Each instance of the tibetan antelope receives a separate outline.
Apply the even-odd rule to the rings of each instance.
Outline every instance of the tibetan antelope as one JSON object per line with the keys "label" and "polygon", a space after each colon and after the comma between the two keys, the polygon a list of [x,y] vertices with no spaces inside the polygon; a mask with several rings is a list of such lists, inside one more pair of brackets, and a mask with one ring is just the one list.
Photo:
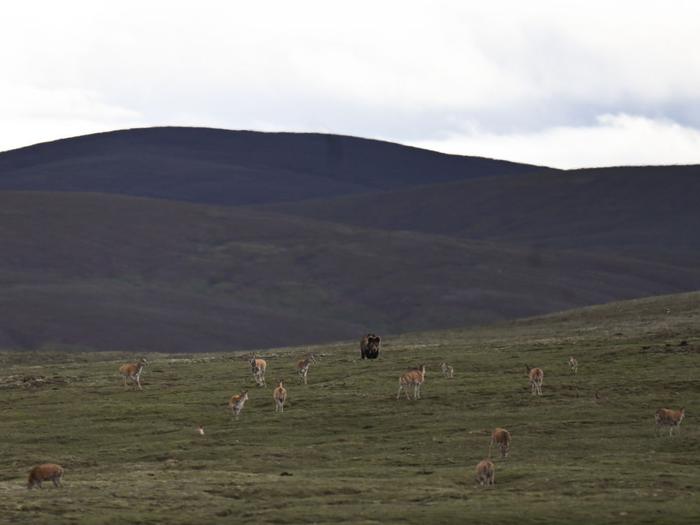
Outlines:
{"label": "tibetan antelope", "polygon": [[360,346],[361,352],[361,359],[376,359],[379,355],[380,348],[381,344],[381,337],[373,333],[369,333],[362,338]]}
{"label": "tibetan antelope", "polygon": [[424,364],[421,364],[418,368],[410,369],[400,376],[399,381],[399,387],[397,395],[397,400],[399,399],[403,389],[407,399],[411,400],[408,390],[411,385],[413,388],[413,399],[415,400],[420,399],[420,390],[425,378],[426,368]]}
{"label": "tibetan antelope", "polygon": [[254,357],[250,359],[251,369],[255,381],[258,386],[266,386],[265,375],[267,365],[266,360]]}
{"label": "tibetan antelope", "polygon": [[273,397],[275,404],[275,412],[284,412],[284,405],[286,401],[287,397],[287,391],[283,385],[283,381],[280,381],[278,387],[274,389],[273,393]]}
{"label": "tibetan antelope", "polygon": [[312,363],[316,363],[315,355],[312,353],[305,358],[297,362],[296,367],[298,376],[300,381],[302,381],[306,386],[307,382],[307,377],[309,368]]}
{"label": "tibetan antelope", "polygon": [[51,480],[56,487],[61,486],[62,476],[63,478],[64,470],[60,465],[48,463],[49,464],[42,464],[34,467],[30,472],[28,478],[28,483],[27,488],[31,489],[35,486],[42,487],[42,481]]}
{"label": "tibetan antelope", "polygon": [[247,391],[242,391],[240,394],[234,395],[230,398],[229,405],[233,415],[237,418],[239,417],[240,413],[244,407],[245,403],[248,399]]}
{"label": "tibetan antelope", "polygon": [[505,429],[501,428],[496,428],[492,433],[489,448],[489,459],[491,456],[491,452],[493,445],[497,445],[500,451],[502,458],[506,458],[509,452],[511,440],[511,435],[509,431]]}
{"label": "tibetan antelope", "polygon": [[487,486],[495,484],[495,467],[492,461],[488,459],[484,459],[477,464],[476,469],[476,482],[482,486],[486,485]]}
{"label": "tibetan antelope", "polygon": [[446,363],[444,361],[440,366],[443,377],[448,378],[453,378],[454,376],[454,368]]}
{"label": "tibetan antelope", "polygon": [[196,430],[196,431],[198,434],[203,436],[205,434],[204,430],[203,425],[199,425]]}
{"label": "tibetan antelope", "polygon": [[576,358],[572,356],[571,355],[568,361],[568,362],[570,370],[571,373],[575,375],[577,374],[578,366],[578,362]]}
{"label": "tibetan antelope", "polygon": [[526,368],[528,372],[529,382],[531,389],[532,394],[542,395],[542,387],[544,374],[542,369],[538,368],[531,368],[526,364]]}
{"label": "tibetan antelope", "polygon": [[135,382],[139,389],[143,391],[140,381],[140,376],[144,367],[149,363],[145,358],[141,358],[137,363],[129,363],[122,365],[119,369],[120,374],[124,377],[124,387],[127,388],[127,379],[129,379],[133,382]]}
{"label": "tibetan antelope", "polygon": [[674,428],[678,428],[677,433],[680,433],[680,426],[685,414],[684,407],[679,410],[674,410],[661,408],[656,411],[655,418],[657,433],[663,427],[669,427],[669,436],[671,436]]}

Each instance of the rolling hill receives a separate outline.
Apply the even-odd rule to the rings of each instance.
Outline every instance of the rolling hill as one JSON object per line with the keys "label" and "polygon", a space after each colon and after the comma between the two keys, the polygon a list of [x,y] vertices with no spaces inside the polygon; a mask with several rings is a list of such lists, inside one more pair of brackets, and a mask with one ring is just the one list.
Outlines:
{"label": "rolling hill", "polygon": [[112,193],[224,205],[267,203],[360,193],[379,189],[386,190],[487,176],[549,170],[540,167],[490,159],[449,155],[380,141],[344,136],[307,133],[269,133],[198,128],[165,127],[125,130],[70,138],[0,153],[0,190],[47,191],[80,191]]}
{"label": "rolling hill", "polygon": [[[591,251],[665,261],[678,266],[697,266],[700,262],[700,243],[696,234],[700,229],[700,208],[696,205],[700,191],[700,166],[647,167],[591,169],[552,173],[525,174],[433,185],[428,188],[411,188],[395,191],[270,206],[265,209],[344,224],[390,230],[404,230],[438,234],[470,239],[511,243],[531,247],[536,252],[557,249]],[[362,206],[372,209],[372,214],[359,214],[355,211]]]}
{"label": "rolling hill", "polygon": [[138,349],[164,351],[226,350],[312,343],[358,337],[367,330],[392,333],[488,323],[608,301],[700,289],[700,245],[693,234],[700,228],[700,209],[694,204],[700,189],[698,166],[651,167],[564,171],[479,158],[452,156],[373,140],[314,134],[239,132],[197,128],[150,128],[89,135],[0,153],[0,348]]}
{"label": "rolling hill", "polygon": [[509,245],[408,232],[379,231],[237,208],[221,208],[155,199],[98,194],[58,192],[0,192],[0,272],[1,294],[0,348],[30,348],[55,345],[107,349],[138,348],[161,351],[196,351],[253,348],[326,341],[354,337],[371,328],[385,333],[490,322],[635,296],[700,287],[700,268],[674,269],[641,260],[553,251],[533,260],[532,253]]}

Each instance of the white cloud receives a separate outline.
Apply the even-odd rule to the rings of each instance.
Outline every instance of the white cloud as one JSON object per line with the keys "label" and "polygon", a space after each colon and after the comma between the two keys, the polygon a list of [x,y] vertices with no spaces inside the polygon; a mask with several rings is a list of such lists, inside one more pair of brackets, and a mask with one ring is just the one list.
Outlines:
{"label": "white cloud", "polygon": [[[606,125],[590,125],[598,115],[623,113],[660,121],[671,120],[689,128],[700,128],[700,54],[693,52],[700,47],[700,3],[690,0],[664,1],[560,1],[556,0],[471,2],[418,0],[382,1],[261,0],[257,2],[136,0],[48,2],[28,0],[5,5],[0,22],[0,63],[4,64],[0,93],[0,150],[18,145],[19,139],[31,142],[99,129],[113,129],[130,125],[214,125],[229,128],[311,130],[429,143],[473,129],[484,134],[484,145],[491,136],[543,136],[561,129],[580,128],[603,131]],[[13,104],[19,91],[41,92],[33,104]]]}
{"label": "white cloud", "polygon": [[481,133],[476,129],[435,141],[413,141],[411,145],[449,153],[475,155],[540,164],[567,169],[592,166],[672,164],[700,164],[700,130],[689,128],[667,120],[658,120],[623,114],[606,114],[598,117],[595,125],[575,127],[555,127],[538,132],[521,134],[503,134]]}

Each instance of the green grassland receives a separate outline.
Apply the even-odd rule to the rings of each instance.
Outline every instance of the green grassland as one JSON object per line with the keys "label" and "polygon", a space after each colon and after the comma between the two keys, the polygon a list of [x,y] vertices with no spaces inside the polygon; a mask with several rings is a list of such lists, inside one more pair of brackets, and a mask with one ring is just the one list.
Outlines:
{"label": "green grassland", "polygon": [[[357,342],[259,351],[268,361],[267,388],[256,388],[246,360],[250,354],[148,355],[151,363],[143,374],[144,391],[124,390],[116,371],[120,363],[139,356],[131,353],[0,353],[0,408],[3,417],[0,450],[0,514],[2,523],[377,523],[398,522],[409,523],[697,523],[700,519],[700,435],[696,416],[700,401],[700,293],[624,302],[479,328],[386,337],[382,355],[378,361],[360,361]],[[499,425],[509,429],[514,437],[510,457],[496,460],[496,486],[488,489],[476,486],[472,478],[475,464],[487,455],[490,430]],[[64,487],[28,491],[25,486],[28,469],[39,462],[58,462],[65,467]],[[395,400],[398,375],[408,367],[422,362],[429,367],[421,401]],[[653,414],[658,407],[687,408],[679,437],[655,436]],[[310,350],[320,356],[309,372],[309,386],[297,384],[293,362]],[[286,378],[291,401],[283,414],[274,414],[272,392],[274,379]],[[545,369],[543,397],[530,396],[524,363]],[[226,403],[230,395],[247,388],[251,397],[239,420],[232,419]],[[455,379],[442,379],[438,366],[443,359],[455,367]],[[579,359],[579,375],[571,375],[565,363],[571,354]],[[205,436],[194,433],[199,423],[204,424]]]}

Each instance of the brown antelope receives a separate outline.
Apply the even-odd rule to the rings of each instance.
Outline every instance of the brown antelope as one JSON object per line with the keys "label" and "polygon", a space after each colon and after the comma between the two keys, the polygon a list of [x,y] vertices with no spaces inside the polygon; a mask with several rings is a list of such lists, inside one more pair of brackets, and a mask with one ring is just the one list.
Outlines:
{"label": "brown antelope", "polygon": [[454,376],[454,371],[453,367],[444,362],[440,364],[440,366],[443,377],[448,378],[453,378]]}
{"label": "brown antelope", "polygon": [[509,452],[511,440],[511,435],[509,431],[505,429],[501,428],[496,428],[492,433],[489,448],[489,459],[491,456],[491,450],[494,444],[498,446],[502,458],[506,458]]}
{"label": "brown antelope", "polygon": [[542,369],[538,368],[531,368],[526,364],[526,368],[528,372],[531,389],[532,394],[542,395],[542,387],[544,374]]}
{"label": "brown antelope", "polygon": [[655,418],[657,433],[663,427],[669,426],[669,436],[672,436],[673,430],[675,428],[677,429],[677,433],[680,433],[680,426],[685,414],[685,409],[675,410],[661,408],[656,411]]}
{"label": "brown antelope", "polygon": [[415,400],[420,399],[420,390],[425,378],[426,368],[424,364],[420,364],[418,368],[410,369],[400,376],[399,381],[399,387],[397,395],[397,400],[399,399],[403,389],[407,399],[411,400],[408,390],[410,386],[413,386],[414,393],[413,398]]}
{"label": "brown antelope", "polygon": [[273,392],[273,397],[275,404],[275,412],[284,412],[284,405],[286,401],[287,397],[287,391],[283,385],[283,381],[280,381],[278,386]]}
{"label": "brown antelope", "polygon": [[198,434],[203,436],[204,434],[204,430],[203,425],[199,425],[196,430]]}
{"label": "brown antelope", "polygon": [[255,381],[258,386],[266,386],[265,375],[267,364],[264,359],[257,358],[254,356],[250,361],[252,373]]}
{"label": "brown antelope", "polygon": [[307,377],[309,368],[312,363],[316,363],[315,355],[312,353],[305,358],[297,362],[296,367],[299,378],[306,386],[307,383]]}
{"label": "brown antelope", "polygon": [[571,355],[568,361],[571,373],[575,375],[577,374],[578,366],[578,362],[576,358],[572,356]]}
{"label": "brown antelope", "polygon": [[48,463],[36,466],[29,472],[28,483],[27,489],[31,489],[35,486],[42,487],[42,481],[51,480],[56,487],[61,486],[62,476],[63,478],[64,470],[60,465]]}
{"label": "brown antelope", "polygon": [[245,403],[248,399],[247,391],[242,391],[240,394],[232,396],[229,402],[229,406],[231,410],[233,415],[237,418],[239,417],[240,413],[244,407]]}
{"label": "brown antelope", "polygon": [[124,377],[124,384],[125,390],[127,387],[127,379],[129,379],[133,382],[135,382],[139,389],[143,391],[140,381],[140,376],[144,367],[149,363],[145,358],[141,358],[137,363],[129,363],[122,365],[119,369],[120,374]]}
{"label": "brown antelope", "polygon": [[477,464],[476,469],[476,482],[482,486],[486,485],[487,486],[495,484],[495,467],[492,461],[488,459],[484,459]]}

